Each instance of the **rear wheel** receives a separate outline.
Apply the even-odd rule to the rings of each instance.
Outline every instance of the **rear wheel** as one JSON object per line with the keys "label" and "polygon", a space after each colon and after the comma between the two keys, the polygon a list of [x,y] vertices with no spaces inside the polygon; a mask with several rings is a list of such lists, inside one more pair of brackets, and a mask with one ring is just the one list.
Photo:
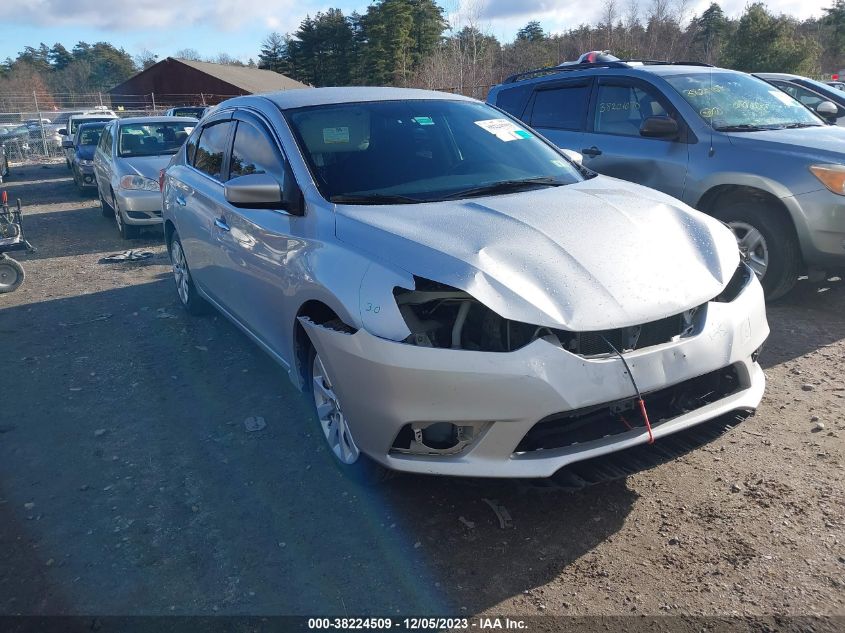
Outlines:
{"label": "rear wheel", "polygon": [[23,282],[25,278],[25,272],[21,265],[15,260],[6,256],[0,256],[0,294],[11,292],[17,289]]}
{"label": "rear wheel", "polygon": [[99,186],[97,191],[100,205],[101,213],[104,217],[111,218],[114,212],[112,208],[107,204],[99,191]]}
{"label": "rear wheel", "polygon": [[359,450],[350,430],[346,416],[341,406],[340,400],[323,362],[318,353],[312,347],[310,361],[311,389],[317,419],[335,463],[343,473],[359,484],[374,485],[387,479],[390,471],[374,461]]}
{"label": "rear wheel", "polygon": [[206,313],[209,307],[207,302],[199,295],[194,284],[179,236],[174,233],[169,246],[170,257],[178,296],[184,308],[191,314],[196,316]]}
{"label": "rear wheel", "polygon": [[779,298],[789,292],[795,284],[800,273],[802,263],[799,246],[792,225],[778,212],[757,201],[749,200],[736,200],[719,209],[715,215],[726,223],[733,231],[744,259],[756,274],[764,290],[767,299],[771,300]]}

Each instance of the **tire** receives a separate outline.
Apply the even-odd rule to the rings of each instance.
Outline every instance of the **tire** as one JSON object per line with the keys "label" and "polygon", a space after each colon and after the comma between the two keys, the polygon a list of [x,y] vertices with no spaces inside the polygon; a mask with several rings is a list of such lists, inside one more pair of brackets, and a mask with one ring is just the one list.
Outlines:
{"label": "tire", "polygon": [[114,218],[119,232],[122,239],[129,240],[138,238],[140,234],[140,228],[137,226],[129,225],[126,223],[114,197],[112,197],[112,207],[114,211]]}
{"label": "tire", "polygon": [[100,204],[101,213],[103,217],[112,218],[114,214],[114,210],[106,203],[101,194],[98,186],[97,193]]}
{"label": "tire", "polygon": [[801,271],[802,261],[800,250],[793,226],[780,212],[754,200],[733,199],[713,215],[726,223],[734,232],[741,250],[746,261],[756,273],[768,300],[773,300],[785,295],[793,288]]}
{"label": "tire", "polygon": [[194,284],[183,248],[178,235],[174,233],[168,245],[172,268],[178,296],[182,305],[189,314],[199,316],[208,312],[210,308],[209,304],[200,296]]}
{"label": "tire", "polygon": [[318,354],[312,345],[310,352],[308,365],[310,379],[307,390],[310,394],[319,428],[326,441],[325,445],[331,455],[331,460],[340,471],[351,480],[360,485],[372,486],[385,482],[393,473],[373,460],[357,448],[341,409],[338,396],[332,388],[332,383]]}
{"label": "tire", "polygon": [[16,290],[22,284],[25,279],[25,272],[21,265],[15,259],[4,256],[0,258],[0,294],[10,293]]}

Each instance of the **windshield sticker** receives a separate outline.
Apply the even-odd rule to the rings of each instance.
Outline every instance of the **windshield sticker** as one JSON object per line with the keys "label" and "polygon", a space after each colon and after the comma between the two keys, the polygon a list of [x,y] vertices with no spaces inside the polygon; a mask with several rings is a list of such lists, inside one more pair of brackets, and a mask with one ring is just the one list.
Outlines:
{"label": "windshield sticker", "polygon": [[415,117],[414,116],[413,121],[422,126],[434,125],[434,121],[431,117],[423,116]]}
{"label": "windshield sticker", "polygon": [[506,119],[494,119],[490,120],[475,121],[476,125],[505,142],[523,139],[533,138],[533,134],[521,128],[512,122]]}
{"label": "windshield sticker", "polygon": [[794,100],[787,94],[778,89],[779,90],[770,90],[769,93],[774,97],[780,101],[785,105],[794,105]]}
{"label": "windshield sticker", "polygon": [[331,128],[323,128],[323,140],[325,144],[345,144],[350,142],[349,127],[333,127]]}
{"label": "windshield sticker", "polygon": [[716,116],[720,115],[724,112],[720,108],[716,107],[711,107],[709,108],[704,108],[700,110],[700,114],[704,119],[712,118]]}
{"label": "windshield sticker", "polygon": [[691,89],[684,90],[684,94],[689,97],[704,96],[708,94],[717,94],[722,92],[726,89],[722,86],[717,84],[711,85],[713,86]]}

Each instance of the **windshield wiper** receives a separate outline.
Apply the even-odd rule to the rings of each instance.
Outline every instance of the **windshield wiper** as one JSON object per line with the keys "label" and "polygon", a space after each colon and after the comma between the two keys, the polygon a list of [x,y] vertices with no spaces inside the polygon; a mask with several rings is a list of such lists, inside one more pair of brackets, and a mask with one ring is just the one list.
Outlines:
{"label": "windshield wiper", "polygon": [[335,195],[328,198],[331,202],[343,204],[345,203],[356,204],[410,204],[427,202],[427,200],[401,195],[385,194],[374,193],[372,194],[361,194]]}
{"label": "windshield wiper", "polygon": [[823,127],[822,125],[815,123],[799,123],[795,122],[797,123],[792,123],[784,125],[782,129],[794,129],[798,128],[817,127]]}
{"label": "windshield wiper", "polygon": [[527,187],[538,186],[561,186],[567,184],[551,177],[537,177],[533,178],[519,179],[502,181],[463,190],[444,196],[442,200],[506,193],[520,190]]}
{"label": "windshield wiper", "polygon": [[739,124],[737,125],[729,125],[714,127],[714,129],[718,131],[735,132],[741,132],[762,131],[774,129],[772,126],[763,126],[748,124]]}

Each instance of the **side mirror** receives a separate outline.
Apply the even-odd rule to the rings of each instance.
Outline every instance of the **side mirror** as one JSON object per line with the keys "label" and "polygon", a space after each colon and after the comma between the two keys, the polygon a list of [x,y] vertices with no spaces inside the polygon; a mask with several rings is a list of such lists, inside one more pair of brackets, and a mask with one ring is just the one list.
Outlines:
{"label": "side mirror", "polygon": [[68,133],[66,128],[61,128],[57,130],[58,134],[65,136],[67,136]]}
{"label": "side mirror", "polygon": [[302,215],[303,211],[300,191],[297,189],[288,196],[283,193],[281,185],[277,179],[268,174],[250,174],[234,178],[224,184],[224,198],[235,207],[253,209],[282,209],[293,215]]}
{"label": "side mirror", "polygon": [[69,149],[73,148],[74,144],[72,140],[63,140],[61,146],[62,144],[62,148]]}
{"label": "side mirror", "polygon": [[561,152],[568,158],[575,163],[579,165],[583,165],[583,155],[580,153],[571,149],[561,148]]}
{"label": "side mirror", "polygon": [[651,138],[674,139],[679,135],[679,128],[677,122],[672,118],[665,116],[652,116],[643,120],[640,129],[640,135],[644,137]]}
{"label": "side mirror", "polygon": [[834,120],[838,117],[839,109],[832,101],[823,101],[817,105],[815,109],[818,114],[824,118],[830,120]]}

